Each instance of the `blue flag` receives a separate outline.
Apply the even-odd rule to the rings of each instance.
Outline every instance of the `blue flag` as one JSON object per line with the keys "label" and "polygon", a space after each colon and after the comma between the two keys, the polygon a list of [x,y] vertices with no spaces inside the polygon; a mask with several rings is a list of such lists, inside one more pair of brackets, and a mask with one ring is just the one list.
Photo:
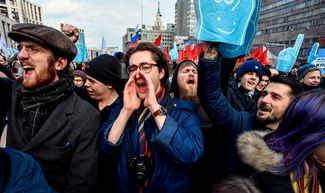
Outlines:
{"label": "blue flag", "polygon": [[78,62],[77,63],[81,62],[85,62],[87,59],[87,50],[85,45],[85,41],[84,32],[80,32],[79,38],[80,37],[77,43],[76,44],[77,49],[78,51],[76,57],[75,56],[74,62]]}
{"label": "blue flag", "polygon": [[195,0],[195,6],[197,18],[197,22],[196,37],[198,40],[216,42],[222,42],[236,45],[240,46],[244,44],[246,32],[248,26],[256,7],[256,0],[231,0],[233,1],[225,0]]}

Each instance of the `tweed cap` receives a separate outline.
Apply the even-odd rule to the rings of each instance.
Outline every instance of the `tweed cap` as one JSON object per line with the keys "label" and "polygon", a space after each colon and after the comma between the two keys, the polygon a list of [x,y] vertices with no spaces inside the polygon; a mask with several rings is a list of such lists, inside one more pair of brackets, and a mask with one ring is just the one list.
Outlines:
{"label": "tweed cap", "polygon": [[62,56],[66,57],[69,63],[73,60],[77,53],[77,49],[73,42],[65,35],[61,32],[51,27],[46,26],[37,24],[23,23],[13,25],[12,30],[8,34],[9,37],[18,43],[23,40],[31,40],[37,42],[43,46],[48,48],[56,54],[54,55]]}

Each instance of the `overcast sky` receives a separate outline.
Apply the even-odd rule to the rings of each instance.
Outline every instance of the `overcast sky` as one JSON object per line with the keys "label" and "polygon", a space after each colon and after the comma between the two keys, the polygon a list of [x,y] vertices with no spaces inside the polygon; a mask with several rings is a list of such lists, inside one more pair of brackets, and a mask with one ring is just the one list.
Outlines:
{"label": "overcast sky", "polygon": [[122,36],[125,35],[127,27],[136,27],[137,24],[141,25],[141,2],[143,2],[143,24],[151,26],[154,26],[155,17],[157,12],[158,2],[160,2],[160,11],[163,17],[163,23],[166,27],[166,23],[174,23],[175,7],[176,0],[96,0],[29,0],[32,2],[41,6],[43,13],[43,24],[54,27],[58,25],[61,22],[73,24],[85,30],[85,34],[86,46],[91,47],[100,47],[101,43],[101,38],[103,35],[108,46],[118,46],[121,51],[122,49]]}

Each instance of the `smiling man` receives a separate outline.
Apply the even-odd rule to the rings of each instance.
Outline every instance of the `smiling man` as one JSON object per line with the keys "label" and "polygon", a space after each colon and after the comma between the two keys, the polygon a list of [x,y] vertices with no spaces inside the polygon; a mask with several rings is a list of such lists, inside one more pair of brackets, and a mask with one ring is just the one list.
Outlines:
{"label": "smiling man", "polygon": [[238,111],[256,112],[256,103],[253,98],[256,87],[262,78],[263,73],[261,64],[255,60],[248,60],[240,66],[239,70],[236,74],[235,80],[229,83],[226,96],[228,101],[232,106],[234,108]]}
{"label": "smiling man", "polygon": [[137,46],[129,49],[126,55],[126,62],[129,75],[130,76],[123,92],[123,106],[118,108],[113,108],[110,118],[111,122],[104,133],[104,137],[107,141],[106,146],[108,155],[116,154],[118,158],[118,170],[115,182],[116,183],[118,192],[125,193],[133,192],[160,193],[167,193],[189,192],[189,165],[197,160],[203,153],[203,138],[200,129],[201,124],[194,107],[193,103],[189,101],[173,99],[169,96],[167,85],[169,74],[167,61],[162,51],[156,46],[151,43],[142,43]]}
{"label": "smiling man", "polygon": [[97,171],[99,123],[99,113],[92,107],[74,93],[74,85],[72,79],[72,75],[68,69],[68,65],[74,58],[77,52],[76,48],[72,41],[77,39],[79,34],[75,27],[71,26],[64,26],[64,34],[53,28],[41,25],[33,24],[17,24],[12,27],[12,31],[8,33],[9,37],[18,43],[18,58],[23,69],[23,76],[10,84],[4,79],[0,79],[0,90],[4,93],[11,92],[11,96],[0,102],[8,105],[9,113],[6,146],[23,151],[33,156],[40,164],[47,181],[54,190],[60,192],[92,192],[96,181]]}
{"label": "smiling man", "polygon": [[304,90],[308,91],[307,90],[317,89],[320,87],[321,77],[320,69],[316,66],[312,64],[307,63],[299,67],[297,72],[298,78],[304,89]]}
{"label": "smiling man", "polygon": [[220,79],[222,67],[221,62],[221,57],[219,56],[217,48],[209,44],[203,56],[200,57],[199,64],[199,80],[198,95],[201,103],[212,121],[219,126],[221,138],[224,142],[225,152],[219,156],[226,160],[225,164],[218,166],[224,175],[238,172],[239,162],[235,145],[238,134],[248,130],[276,130],[285,110],[293,98],[303,90],[299,82],[283,76],[276,76],[272,77],[269,84],[264,89],[257,103],[257,113],[253,113],[238,111],[232,107],[223,94],[220,85],[221,79]]}

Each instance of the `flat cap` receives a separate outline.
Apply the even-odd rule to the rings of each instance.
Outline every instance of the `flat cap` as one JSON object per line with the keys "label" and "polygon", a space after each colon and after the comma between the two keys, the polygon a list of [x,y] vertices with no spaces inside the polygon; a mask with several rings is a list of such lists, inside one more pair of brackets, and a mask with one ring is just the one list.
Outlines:
{"label": "flat cap", "polygon": [[77,53],[77,49],[73,42],[65,35],[61,32],[51,27],[46,26],[37,24],[23,23],[13,25],[12,30],[8,34],[9,37],[18,43],[23,40],[31,40],[36,42],[48,48],[53,51],[57,55],[66,57],[69,63],[74,59]]}

